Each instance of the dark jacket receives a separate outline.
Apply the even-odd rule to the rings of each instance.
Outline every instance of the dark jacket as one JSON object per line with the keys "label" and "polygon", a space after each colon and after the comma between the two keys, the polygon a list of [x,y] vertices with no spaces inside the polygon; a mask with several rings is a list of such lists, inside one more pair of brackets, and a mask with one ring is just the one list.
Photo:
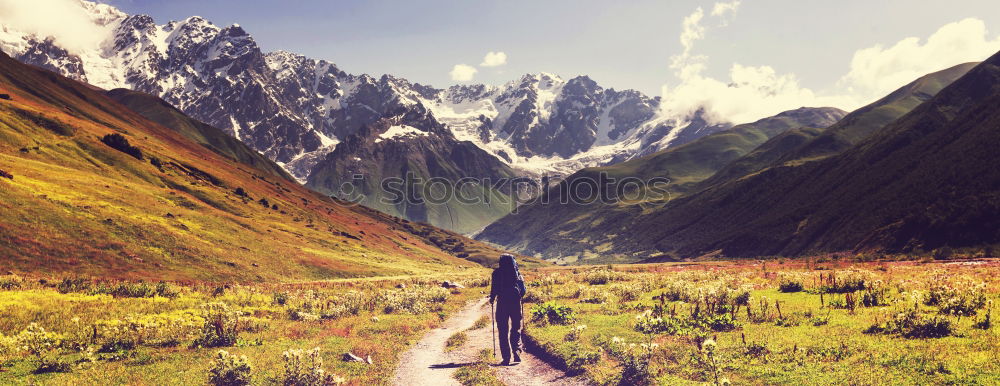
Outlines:
{"label": "dark jacket", "polygon": [[491,283],[490,302],[493,302],[498,297],[503,301],[512,301],[516,299],[518,302],[523,297],[526,291],[523,278],[520,273],[516,262],[513,256],[509,254],[503,254],[500,258],[499,267],[493,271]]}

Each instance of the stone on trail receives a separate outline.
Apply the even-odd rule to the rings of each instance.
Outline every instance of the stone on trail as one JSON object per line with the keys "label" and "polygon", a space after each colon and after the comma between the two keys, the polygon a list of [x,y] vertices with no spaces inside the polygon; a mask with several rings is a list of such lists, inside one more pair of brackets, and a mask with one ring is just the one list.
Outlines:
{"label": "stone on trail", "polygon": [[342,361],[349,362],[370,363],[365,361],[366,360],[350,352],[348,352],[342,355]]}
{"label": "stone on trail", "polygon": [[449,281],[445,281],[442,283],[442,287],[450,289],[457,288],[462,289],[460,288],[465,288],[464,286],[456,282],[454,283]]}

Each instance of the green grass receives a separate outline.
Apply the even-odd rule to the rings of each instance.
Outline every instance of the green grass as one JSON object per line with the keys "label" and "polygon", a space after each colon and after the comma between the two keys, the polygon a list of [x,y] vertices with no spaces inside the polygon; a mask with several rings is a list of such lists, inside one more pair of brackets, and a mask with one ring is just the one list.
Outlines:
{"label": "green grass", "polygon": [[466,332],[457,332],[448,338],[445,343],[445,351],[453,351],[461,347],[466,342],[468,338]]}
{"label": "green grass", "polygon": [[470,329],[474,330],[477,329],[483,328],[490,324],[491,320],[489,316],[484,315],[477,320]]}
{"label": "green grass", "polygon": [[[33,279],[3,277],[0,282],[10,289],[0,291],[0,379],[17,383],[100,384],[204,384],[214,357],[220,348],[236,355],[246,355],[252,365],[254,384],[280,384],[283,371],[283,353],[288,350],[320,347],[325,370],[346,378],[351,384],[384,383],[391,379],[401,353],[425,332],[441,323],[439,313],[447,314],[463,306],[470,299],[479,295],[475,286],[457,295],[441,290],[438,284],[444,277],[411,277],[387,280],[353,280],[290,285],[264,284],[231,286],[215,296],[217,285],[171,285],[179,294],[172,298],[154,297],[126,298],[92,293],[94,288],[62,293]],[[201,306],[206,303],[222,303],[243,314],[239,319],[240,331],[236,345],[230,347],[202,348],[192,346],[202,327]],[[34,374],[39,362],[33,356],[5,344],[5,338],[19,335],[31,322],[60,335],[59,342],[46,354],[57,362],[71,364],[71,372]],[[394,298],[406,293],[446,293],[443,301],[426,299],[421,307],[387,311]],[[133,341],[141,339],[135,347],[95,353],[93,362],[80,362],[88,348],[97,349],[113,340]],[[348,299],[359,294],[372,295],[359,303],[357,313],[337,313],[337,305],[350,304]],[[343,362],[340,356],[349,351],[363,358],[371,356],[374,364]],[[113,330],[107,326],[127,326],[156,317],[161,322],[138,329],[128,328]],[[317,320],[292,318],[292,310],[323,316]],[[185,317],[194,321],[188,328],[177,325]],[[176,338],[176,343],[164,344],[163,338]],[[405,290],[395,288],[398,283],[408,284]],[[472,279],[471,275],[456,280]],[[94,328],[100,331],[95,339]]]}
{"label": "green grass", "polygon": [[495,371],[490,365],[492,358],[492,350],[483,348],[480,352],[476,362],[462,367],[457,370],[454,375],[455,379],[465,386],[496,386],[503,385],[496,377]]}
{"label": "green grass", "polygon": [[[525,333],[569,371],[578,371],[597,384],[618,383],[623,372],[635,363],[648,363],[653,383],[666,384],[711,382],[714,373],[699,343],[714,336],[718,346],[715,356],[720,374],[735,384],[822,384],[852,382],[871,384],[974,384],[995,383],[1000,375],[1000,366],[990,358],[1000,349],[1000,333],[995,326],[985,330],[974,327],[984,319],[991,304],[999,300],[1000,286],[993,272],[1000,263],[992,260],[984,265],[965,266],[937,264],[887,263],[885,272],[873,264],[839,265],[833,270],[812,271],[799,264],[768,264],[764,270],[757,264],[708,263],[689,266],[663,265],[616,267],[607,284],[587,285],[589,272],[604,268],[550,269],[529,276],[529,297],[573,308],[577,317],[574,325],[529,324]],[[941,338],[907,338],[895,334],[865,334],[869,326],[886,321],[901,310],[914,307],[913,297],[926,296],[937,284],[947,284],[963,296],[983,292],[987,303],[972,317],[939,314],[940,307],[917,302],[918,313],[949,320],[955,329],[952,335]],[[747,290],[754,319],[747,318],[745,305],[738,309],[733,330],[716,330],[703,326],[668,332],[643,333],[635,327],[643,312],[662,312],[662,318],[669,319],[672,311],[681,323],[689,323],[696,308],[705,315],[711,294]],[[847,295],[826,293],[820,301],[824,285],[818,275],[834,272],[839,281],[856,274],[869,279],[868,285],[886,289],[888,306],[835,308],[830,303],[844,303]],[[806,291],[783,293],[777,288],[785,274],[801,279]],[[597,304],[583,302],[580,294],[589,291],[605,291],[610,300]],[[658,299],[661,294],[683,293],[688,298],[674,301]],[[575,340],[567,337],[571,330],[582,325],[586,326]],[[766,315],[759,305],[763,298],[769,306]],[[657,348],[648,351],[641,345],[655,343]],[[851,295],[859,300],[864,291]],[[535,305],[527,304],[526,312]]]}

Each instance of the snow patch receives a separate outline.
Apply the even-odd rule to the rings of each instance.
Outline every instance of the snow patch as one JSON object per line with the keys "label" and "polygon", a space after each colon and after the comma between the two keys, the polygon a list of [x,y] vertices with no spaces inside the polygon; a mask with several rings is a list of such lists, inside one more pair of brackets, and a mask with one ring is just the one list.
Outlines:
{"label": "snow patch", "polygon": [[386,132],[379,134],[378,138],[374,141],[378,143],[384,140],[395,140],[395,138],[410,136],[427,136],[429,133],[407,125],[395,125],[390,127]]}

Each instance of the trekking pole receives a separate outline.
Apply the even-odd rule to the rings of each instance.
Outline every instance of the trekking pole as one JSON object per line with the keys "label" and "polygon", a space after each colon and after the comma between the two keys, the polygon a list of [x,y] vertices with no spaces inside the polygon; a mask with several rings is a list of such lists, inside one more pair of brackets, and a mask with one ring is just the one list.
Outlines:
{"label": "trekking pole", "polygon": [[496,325],[493,310],[494,306],[492,302],[490,302],[491,307],[491,311],[490,315],[491,319],[491,325],[493,333],[493,340],[492,338],[493,346],[493,353],[494,361],[496,358]]}

